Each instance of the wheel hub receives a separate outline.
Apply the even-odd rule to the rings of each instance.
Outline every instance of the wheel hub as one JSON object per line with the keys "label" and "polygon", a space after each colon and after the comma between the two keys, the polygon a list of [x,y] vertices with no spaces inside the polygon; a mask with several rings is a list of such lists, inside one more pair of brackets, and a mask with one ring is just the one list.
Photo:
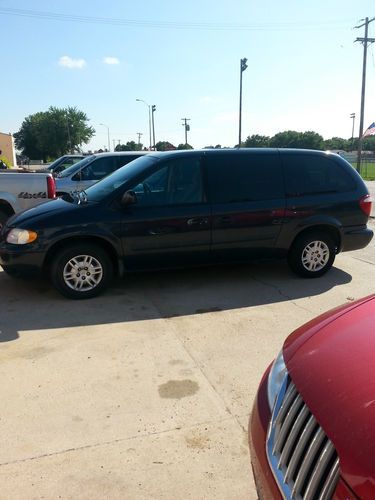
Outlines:
{"label": "wheel hub", "polygon": [[329,247],[327,245],[324,241],[318,241],[318,240],[309,243],[304,249],[302,253],[302,263],[305,269],[309,271],[316,272],[322,270],[328,262],[330,255]]}
{"label": "wheel hub", "polygon": [[94,289],[101,281],[103,277],[103,269],[101,264],[95,257],[88,255],[78,255],[69,260],[64,267],[63,274],[63,278],[66,285],[70,288],[77,291],[88,291]]}

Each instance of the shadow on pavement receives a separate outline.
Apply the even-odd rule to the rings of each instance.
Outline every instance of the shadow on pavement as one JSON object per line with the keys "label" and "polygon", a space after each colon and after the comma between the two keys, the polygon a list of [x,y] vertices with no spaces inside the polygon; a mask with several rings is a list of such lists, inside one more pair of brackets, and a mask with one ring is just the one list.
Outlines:
{"label": "shadow on pavement", "polygon": [[133,274],[114,282],[109,290],[100,297],[83,301],[74,301],[63,298],[51,286],[48,282],[19,280],[8,277],[4,272],[0,272],[0,342],[6,342],[17,339],[20,332],[26,331],[116,323],[199,314],[208,312],[251,307],[318,295],[338,286],[348,283],[352,280],[351,275],[335,267],[323,277],[311,280],[298,278],[292,274],[284,261],[262,261],[239,266],[230,266],[178,271],[152,272],[145,274]]}

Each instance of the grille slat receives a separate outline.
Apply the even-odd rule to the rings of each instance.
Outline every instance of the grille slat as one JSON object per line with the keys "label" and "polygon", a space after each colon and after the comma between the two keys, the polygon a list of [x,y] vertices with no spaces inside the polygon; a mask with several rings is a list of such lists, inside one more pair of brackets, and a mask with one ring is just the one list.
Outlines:
{"label": "grille slat", "polygon": [[320,495],[318,500],[323,500],[330,499],[332,496],[334,492],[337,482],[339,478],[339,461],[338,457],[337,457],[332,468],[329,473],[321,491]]}
{"label": "grille slat", "polygon": [[277,399],[270,424],[267,442],[267,455],[276,480],[285,498],[295,500],[301,499],[306,500],[329,500],[333,495],[339,476],[339,461],[335,448],[306,405],[287,374]]}
{"label": "grille slat", "polygon": [[295,477],[296,470],[306,446],[310,439],[317,424],[315,418],[311,414],[308,423],[304,429],[298,444],[291,459],[285,475],[285,480],[289,482],[289,480]]}
{"label": "grille slat", "polygon": [[282,426],[278,434],[274,447],[273,452],[277,453],[281,451],[284,445],[286,439],[289,434],[295,420],[296,415],[300,407],[304,403],[300,395],[297,395],[285,417],[284,421],[282,422]]}
{"label": "grille slat", "polygon": [[294,485],[292,491],[292,496],[301,495],[302,489],[306,481],[308,473],[316,457],[317,452],[325,437],[325,433],[321,427],[319,427],[309,447],[308,451],[303,460],[302,464],[300,468]]}
{"label": "grille slat", "polygon": [[309,410],[308,410],[307,406],[303,406],[298,415],[290,432],[279,459],[278,468],[280,468],[289,462],[290,455],[292,450],[296,444],[296,440],[302,429],[304,423],[309,414]]}
{"label": "grille slat", "polygon": [[324,476],[325,470],[329,464],[335,452],[333,444],[328,440],[325,445],[320,455],[313,472],[307,485],[304,496],[304,500],[313,500],[316,496],[317,491],[318,487],[322,480]]}

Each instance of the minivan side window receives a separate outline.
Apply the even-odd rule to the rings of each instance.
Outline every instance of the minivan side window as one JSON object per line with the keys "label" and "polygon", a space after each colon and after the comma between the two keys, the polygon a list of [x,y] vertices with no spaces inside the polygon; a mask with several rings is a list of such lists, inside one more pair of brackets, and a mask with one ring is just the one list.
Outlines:
{"label": "minivan side window", "polygon": [[178,158],[173,160],[163,163],[157,171],[151,174],[136,186],[133,189],[137,196],[137,204],[144,206],[152,206],[173,205],[192,204],[201,203],[203,199],[203,187],[201,171],[200,158]]}
{"label": "minivan side window", "polygon": [[99,180],[113,172],[116,168],[115,163],[113,157],[103,157],[95,160],[84,168],[74,176],[73,180],[77,180],[75,177],[78,177],[78,180],[95,180]]}
{"label": "minivan side window", "polygon": [[207,155],[206,162],[206,166],[208,185],[209,200],[213,203],[228,203],[267,200],[284,198],[284,186],[283,175],[278,153],[272,154],[263,154],[235,153],[237,154],[214,155]]}
{"label": "minivan side window", "polygon": [[336,162],[330,158],[319,155],[291,155],[283,154],[282,156],[285,167],[286,187],[286,192],[287,196],[292,197],[307,195],[336,193],[347,192],[356,189],[355,182],[347,171]]}
{"label": "minivan side window", "polygon": [[116,166],[116,170],[121,167],[126,165],[132,161],[138,158],[140,156],[124,155],[122,156],[116,156],[115,159]]}

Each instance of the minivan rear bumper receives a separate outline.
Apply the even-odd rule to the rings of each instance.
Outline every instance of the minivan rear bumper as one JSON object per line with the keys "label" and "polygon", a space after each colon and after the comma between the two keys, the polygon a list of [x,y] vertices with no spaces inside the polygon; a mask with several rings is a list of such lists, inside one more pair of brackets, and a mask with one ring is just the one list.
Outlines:
{"label": "minivan rear bumper", "polygon": [[374,234],[372,230],[365,226],[359,227],[353,227],[343,228],[342,238],[340,252],[356,250],[366,247],[372,239]]}

